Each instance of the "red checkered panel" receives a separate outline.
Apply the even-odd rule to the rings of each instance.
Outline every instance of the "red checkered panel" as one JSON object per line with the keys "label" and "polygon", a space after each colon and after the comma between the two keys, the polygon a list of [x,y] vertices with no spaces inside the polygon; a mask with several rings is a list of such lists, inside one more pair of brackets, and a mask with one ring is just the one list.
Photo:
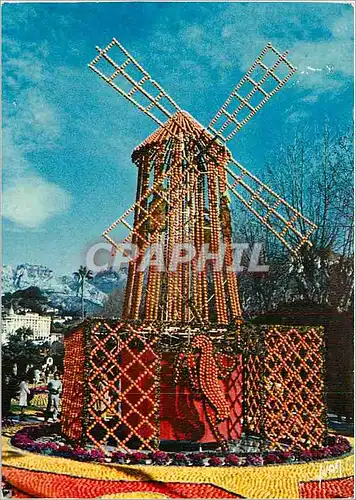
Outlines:
{"label": "red checkered panel", "polygon": [[109,445],[127,450],[131,448],[152,450],[158,447],[158,433],[159,403],[158,399],[160,359],[156,345],[159,338],[152,328],[150,333],[144,332],[142,327],[123,322],[112,324],[104,322],[99,322],[91,327],[88,383],[90,397],[88,403],[88,412],[89,416],[86,429],[86,438],[107,453]]}

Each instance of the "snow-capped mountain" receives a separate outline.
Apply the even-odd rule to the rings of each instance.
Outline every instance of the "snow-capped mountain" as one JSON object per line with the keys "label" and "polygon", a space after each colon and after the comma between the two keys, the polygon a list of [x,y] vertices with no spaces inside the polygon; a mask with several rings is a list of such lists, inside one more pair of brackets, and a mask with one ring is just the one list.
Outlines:
{"label": "snow-capped mountain", "polygon": [[[19,264],[15,267],[8,265],[3,267],[2,278],[2,293],[13,293],[18,290],[22,290],[31,287],[38,287],[47,297],[50,304],[65,310],[76,310],[80,308],[80,294],[78,288],[78,280],[72,275],[58,275],[52,270],[45,266],[30,264]],[[113,289],[125,287],[126,277],[126,271],[117,271],[109,270],[96,274],[92,281],[86,281],[84,291],[85,307],[88,312],[94,312],[99,310],[104,303],[107,296]]]}

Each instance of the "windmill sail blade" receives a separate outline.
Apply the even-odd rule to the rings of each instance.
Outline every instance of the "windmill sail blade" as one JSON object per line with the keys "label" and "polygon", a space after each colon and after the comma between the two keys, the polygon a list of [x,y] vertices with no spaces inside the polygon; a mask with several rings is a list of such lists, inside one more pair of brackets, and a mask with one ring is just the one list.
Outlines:
{"label": "windmill sail blade", "polygon": [[[164,228],[168,218],[178,210],[179,204],[175,195],[175,189],[180,188],[183,193],[189,175],[189,182],[195,182],[201,172],[196,164],[205,156],[211,161],[216,161],[213,149],[215,142],[227,143],[242,127],[290,78],[296,70],[287,59],[287,52],[281,54],[269,42],[208,126],[209,135],[203,129],[198,137],[192,138],[192,144],[195,151],[191,154],[181,151],[181,160],[186,164],[182,173],[173,185],[170,181],[171,168],[167,169],[148,189],[141,198],[102,234],[114,247],[125,253],[125,246],[114,241],[111,232],[120,225],[130,232],[123,240],[124,244],[129,242],[136,243],[140,249],[140,255],[157,238]],[[160,126],[164,128],[177,141],[181,140],[182,127],[179,120],[180,109],[173,99],[151,77],[115,38],[104,50],[97,47],[98,55],[89,65],[101,78]],[[227,186],[238,199],[293,253],[297,253],[303,244],[307,243],[311,245],[309,239],[316,226],[232,158],[226,168],[228,180]],[[265,60],[266,55],[275,55],[275,62],[268,67]],[[246,83],[251,87],[247,93],[242,92]],[[169,121],[174,122],[175,127],[169,127]],[[285,76],[280,76],[283,67]],[[259,70],[260,76],[254,76]]]}
{"label": "windmill sail blade", "polygon": [[[209,124],[208,129],[212,133],[225,143],[231,140],[236,134],[268,101],[274,95],[287,83],[296,70],[287,59],[288,51],[282,54],[269,43],[268,43],[239,83],[233,90],[226,101]],[[275,55],[275,62],[269,67],[264,61],[264,57]],[[284,77],[277,76],[283,71],[285,75]]]}
{"label": "windmill sail blade", "polygon": [[96,49],[100,54],[87,66],[96,73],[107,83],[149,117],[159,125],[163,126],[166,119],[171,118],[174,113],[181,110],[175,102],[164,90],[119,42],[114,37],[112,42],[103,49],[96,47]]}
{"label": "windmill sail blade", "polygon": [[258,220],[270,230],[283,244],[286,248],[295,255],[304,244],[313,245],[309,240],[311,235],[317,226],[298,211],[240,164],[232,158],[229,165],[226,167],[228,187],[238,200],[256,216]]}
{"label": "windmill sail blade", "polygon": [[[119,226],[124,226],[129,232],[122,244],[132,242],[138,244],[141,255],[163,230],[169,216],[176,213],[179,208],[179,199],[175,198],[174,193],[178,188],[185,189],[188,181],[194,183],[203,172],[197,168],[198,157],[205,155],[210,161],[217,162],[216,158],[211,149],[211,143],[201,140],[199,142],[193,139],[196,149],[190,160],[182,153],[181,157],[185,163],[185,167],[179,177],[172,183],[168,182],[175,165],[164,171],[161,175],[135,204],[130,208],[102,234],[114,247],[123,252],[126,246],[116,243],[108,234]],[[304,244],[312,245],[309,239],[317,226],[244,167],[231,157],[229,164],[222,170],[216,169],[220,179],[241,203],[254,214],[259,221],[275,235],[290,252],[296,254]],[[136,213],[136,222],[131,224],[130,220]],[[154,227],[154,231],[146,231],[147,226]],[[168,186],[162,191],[162,185]]]}

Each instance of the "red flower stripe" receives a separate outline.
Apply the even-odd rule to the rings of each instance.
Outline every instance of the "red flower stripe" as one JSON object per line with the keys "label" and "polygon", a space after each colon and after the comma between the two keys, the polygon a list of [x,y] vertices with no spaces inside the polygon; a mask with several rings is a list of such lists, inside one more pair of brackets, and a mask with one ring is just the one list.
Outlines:
{"label": "red flower stripe", "polygon": [[204,483],[188,483],[149,481],[123,481],[101,480],[69,476],[62,474],[47,473],[31,471],[9,467],[3,467],[2,472],[8,482],[16,489],[26,493],[31,497],[38,498],[95,498],[117,493],[138,492],[151,492],[160,493],[171,498],[243,498],[240,496],[232,493],[212,484]]}

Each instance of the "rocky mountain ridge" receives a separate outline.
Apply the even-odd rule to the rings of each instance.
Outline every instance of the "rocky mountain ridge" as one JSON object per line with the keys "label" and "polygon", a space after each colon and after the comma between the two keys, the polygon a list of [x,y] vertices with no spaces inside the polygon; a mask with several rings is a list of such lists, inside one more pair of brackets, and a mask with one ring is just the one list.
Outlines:
{"label": "rocky mountain ridge", "polygon": [[[22,290],[31,287],[38,287],[48,299],[50,305],[57,307],[65,311],[77,311],[80,307],[80,293],[76,277],[72,275],[59,275],[46,266],[34,264],[26,263],[15,266],[7,265],[3,266],[2,275],[2,293],[13,293],[18,290]],[[85,283],[84,296],[86,310],[89,312],[95,312],[100,310],[110,292],[115,289],[124,287],[126,282],[126,270],[108,270],[95,274],[93,279]]]}

